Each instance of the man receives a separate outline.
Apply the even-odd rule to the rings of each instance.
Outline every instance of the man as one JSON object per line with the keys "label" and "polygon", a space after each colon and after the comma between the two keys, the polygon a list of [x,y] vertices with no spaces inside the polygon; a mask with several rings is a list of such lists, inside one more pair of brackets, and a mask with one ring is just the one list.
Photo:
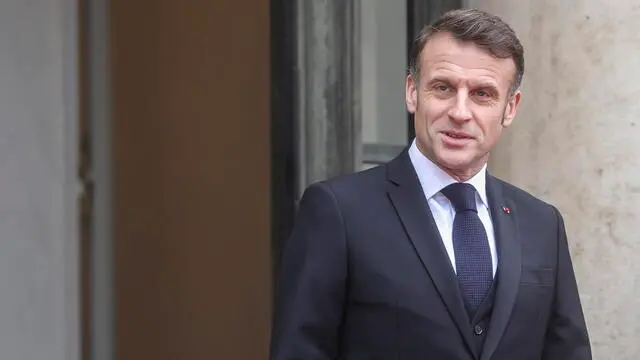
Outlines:
{"label": "man", "polygon": [[406,81],[406,102],[409,111],[415,115],[415,140],[404,152],[385,166],[315,184],[305,190],[294,229],[284,249],[278,287],[278,302],[272,338],[271,360],[363,359],[522,360],[591,360],[591,351],[562,219],[558,209],[486,173],[487,159],[503,130],[513,122],[521,99],[519,88],[524,71],[523,48],[511,28],[497,17],[473,9],[448,12],[419,35],[412,50],[410,72]]}

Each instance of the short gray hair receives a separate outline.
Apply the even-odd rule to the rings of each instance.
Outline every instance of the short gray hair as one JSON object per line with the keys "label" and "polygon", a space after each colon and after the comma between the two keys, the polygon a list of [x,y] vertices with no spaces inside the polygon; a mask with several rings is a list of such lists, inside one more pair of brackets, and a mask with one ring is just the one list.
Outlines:
{"label": "short gray hair", "polygon": [[512,82],[511,93],[515,93],[520,86],[524,73],[524,49],[513,29],[499,17],[477,9],[460,9],[447,12],[431,24],[424,27],[413,42],[409,56],[409,74],[417,81],[420,75],[420,55],[427,42],[437,33],[448,33],[458,40],[471,42],[481,48],[486,50],[495,57],[503,59],[511,58],[515,62],[516,71]]}

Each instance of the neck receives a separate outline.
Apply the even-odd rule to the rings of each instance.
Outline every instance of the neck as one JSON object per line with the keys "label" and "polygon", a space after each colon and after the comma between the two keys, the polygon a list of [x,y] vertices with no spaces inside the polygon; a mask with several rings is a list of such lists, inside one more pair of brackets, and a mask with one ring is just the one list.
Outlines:
{"label": "neck", "polygon": [[464,182],[470,179],[480,172],[488,160],[489,154],[487,154],[481,158],[475,160],[468,166],[453,167],[447,166],[436,159],[435,155],[423,149],[418,141],[416,144],[420,152],[426,157],[430,160],[439,168],[450,176],[455,180],[459,182]]}
{"label": "neck", "polygon": [[436,165],[450,176],[455,180],[459,182],[463,182],[467,181],[479,173],[483,166],[484,166],[485,162],[480,163],[479,165],[475,165],[471,167],[462,169],[454,168],[449,168],[432,159],[432,160]]}

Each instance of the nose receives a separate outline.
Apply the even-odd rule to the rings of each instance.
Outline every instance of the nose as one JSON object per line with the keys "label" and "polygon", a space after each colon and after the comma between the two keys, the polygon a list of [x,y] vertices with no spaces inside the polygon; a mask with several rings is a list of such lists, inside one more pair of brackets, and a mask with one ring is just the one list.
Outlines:
{"label": "nose", "polygon": [[471,119],[471,113],[468,102],[470,100],[464,91],[458,91],[454,99],[454,102],[450,108],[448,114],[451,120],[458,122],[463,122],[467,121]]}

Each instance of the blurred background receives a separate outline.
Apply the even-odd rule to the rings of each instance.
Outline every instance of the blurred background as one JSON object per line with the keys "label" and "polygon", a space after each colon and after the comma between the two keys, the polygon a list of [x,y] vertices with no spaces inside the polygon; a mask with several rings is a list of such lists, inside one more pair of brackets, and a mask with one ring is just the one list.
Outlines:
{"label": "blurred background", "polygon": [[512,24],[525,48],[526,65],[521,111],[490,160],[490,171],[554,204],[563,212],[594,350],[594,359],[640,359],[640,263],[639,215],[636,204],[640,203],[640,102],[640,2],[520,0],[244,0],[68,0],[46,1],[7,0],[0,2],[0,287],[0,358],[14,360],[267,359],[274,279],[277,273],[280,249],[292,226],[297,202],[304,188],[314,181],[386,163],[413,139],[412,122],[404,106],[404,88],[409,44],[420,28],[450,8],[475,7],[494,12]]}

